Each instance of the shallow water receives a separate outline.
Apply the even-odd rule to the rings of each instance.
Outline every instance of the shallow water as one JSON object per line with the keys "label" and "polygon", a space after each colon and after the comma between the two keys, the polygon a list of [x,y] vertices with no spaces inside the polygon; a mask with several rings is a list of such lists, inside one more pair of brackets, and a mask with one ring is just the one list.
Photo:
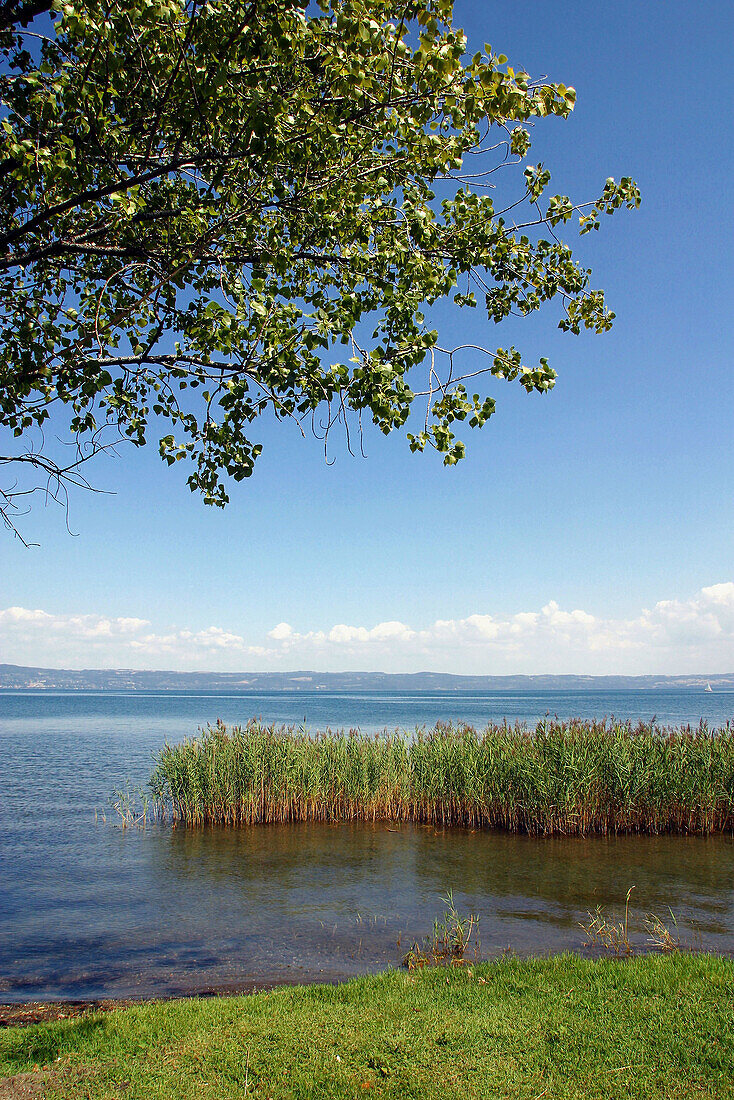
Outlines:
{"label": "shallow water", "polygon": [[[599,904],[619,919],[630,886],[633,935],[644,944],[641,916],[653,911],[669,923],[672,908],[681,937],[697,946],[734,954],[734,845],[731,838],[655,837],[538,839],[489,833],[377,824],[264,826],[238,830],[117,827],[108,805],[111,789],[127,780],[144,782],[159,744],[189,735],[206,719],[244,720],[256,712],[269,721],[307,720],[308,725],[413,726],[452,716],[480,725],[504,713],[527,719],[549,711],[567,717],[595,704],[587,697],[551,696],[305,696],[285,697],[0,695],[0,932],[0,1001],[159,995],[221,987],[242,989],[277,982],[337,979],[398,964],[413,939],[424,936],[444,907],[440,896],[451,888],[459,911],[479,914],[483,955],[494,956],[509,947],[521,954],[581,949],[585,938],[577,923]],[[665,716],[658,693],[635,693],[638,712],[626,711],[609,695],[596,700],[594,715]],[[694,699],[668,692],[667,709],[683,715],[672,721],[696,721],[696,705],[721,707],[717,722],[728,717],[722,697]],[[95,805],[108,816],[95,819]]]}

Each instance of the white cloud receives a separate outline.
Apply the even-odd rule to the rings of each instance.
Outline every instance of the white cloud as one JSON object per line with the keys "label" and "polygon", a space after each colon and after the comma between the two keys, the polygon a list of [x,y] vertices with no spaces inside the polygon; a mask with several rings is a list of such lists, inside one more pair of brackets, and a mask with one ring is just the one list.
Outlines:
{"label": "white cloud", "polygon": [[422,628],[393,619],[367,625],[342,623],[300,632],[287,622],[278,623],[261,639],[216,625],[159,630],[144,618],[80,614],[56,615],[45,610],[11,607],[0,611],[0,661],[17,664],[82,667],[146,667],[235,671],[304,668],[323,670],[372,669],[390,671],[415,671],[423,669],[473,674],[534,673],[673,673],[734,671],[734,581],[708,585],[689,599],[665,599],[629,618],[605,618],[581,609],[564,609],[553,599],[538,610],[523,610],[505,617],[482,610],[462,618],[440,619]]}
{"label": "white cloud", "polygon": [[207,666],[217,668],[227,664],[230,654],[238,654],[238,664],[251,655],[261,657],[270,653],[265,647],[248,645],[242,636],[214,626],[195,631],[186,629],[164,632],[152,631],[150,620],[134,617],[110,617],[88,614],[51,614],[45,611],[12,607],[0,611],[0,661],[28,665],[113,667],[118,666],[161,667],[161,661],[178,668]]}
{"label": "white cloud", "polygon": [[339,624],[335,626],[324,636],[322,632],[313,633],[303,636],[312,640],[321,640],[325,637],[329,642],[339,645],[348,645],[354,643],[366,643],[390,641],[408,641],[415,636],[415,632],[401,622],[395,621],[391,621],[378,624],[370,629]]}
{"label": "white cloud", "polygon": [[0,611],[0,625],[21,623],[26,624],[41,624],[50,622],[53,617],[47,613],[41,610],[31,610],[14,606]]}
{"label": "white cloud", "polygon": [[706,587],[690,600],[665,600],[629,619],[600,618],[581,608],[566,610],[552,599],[538,611],[521,611],[509,616],[496,616],[482,611],[459,619],[440,619],[420,630],[395,620],[370,625],[337,624],[325,631],[296,632],[289,624],[280,624],[268,634],[275,650],[288,657],[289,664],[324,669],[358,668],[403,671],[425,669],[482,674],[561,672],[596,673],[683,673],[693,671],[734,671],[734,583],[728,582]]}
{"label": "white cloud", "polygon": [[247,652],[249,648],[241,636],[227,632],[218,627],[213,626],[197,632],[185,630],[163,635],[151,633],[131,639],[129,644],[134,649],[151,652],[166,652],[177,653],[181,650],[200,651],[232,651]]}
{"label": "white cloud", "polygon": [[286,622],[282,622],[277,625],[268,633],[268,637],[276,641],[286,642],[293,634],[293,631],[290,625]]}

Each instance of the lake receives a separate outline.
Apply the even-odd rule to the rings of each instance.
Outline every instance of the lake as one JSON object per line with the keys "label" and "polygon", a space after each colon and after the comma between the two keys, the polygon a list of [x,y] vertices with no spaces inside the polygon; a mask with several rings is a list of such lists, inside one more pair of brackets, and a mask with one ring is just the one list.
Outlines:
{"label": "lake", "polygon": [[268,722],[305,723],[308,728],[410,729],[442,720],[466,721],[479,727],[504,718],[532,722],[546,715],[657,719],[663,723],[720,725],[734,715],[734,693],[662,690],[629,692],[421,693],[128,694],[37,692],[0,692],[0,1001],[145,997],[214,989],[247,989],[279,982],[335,980],[397,964],[411,941],[427,934],[449,888],[460,910],[479,914],[483,955],[493,956],[508,948],[526,954],[582,949],[585,937],[578,924],[599,904],[617,918],[632,885],[630,915],[639,943],[644,942],[641,918],[652,911],[669,923],[672,908],[682,938],[697,946],[734,954],[734,845],[731,837],[529,838],[502,834],[376,824],[265,826],[239,830],[170,828],[120,829],[110,808],[111,792],[126,783],[143,784],[161,743],[189,737],[206,721],[243,722],[255,715]]}

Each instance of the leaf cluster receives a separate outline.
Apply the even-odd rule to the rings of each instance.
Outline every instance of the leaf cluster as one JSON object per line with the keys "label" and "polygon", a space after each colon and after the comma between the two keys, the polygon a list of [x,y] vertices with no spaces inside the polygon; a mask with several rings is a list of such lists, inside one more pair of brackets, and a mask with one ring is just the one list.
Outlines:
{"label": "leaf cluster", "polygon": [[[290,0],[43,0],[0,5],[0,429],[19,443],[0,462],[35,461],[23,442],[60,410],[81,457],[94,452],[105,429],[142,446],[154,421],[165,462],[189,461],[188,484],[213,505],[227,503],[226,479],[249,477],[261,448],[252,438],[252,426],[266,411],[327,436],[334,423],[367,417],[386,434],[404,425],[418,396],[425,402],[425,428],[408,439],[414,451],[433,445],[450,465],[465,453],[453,432],[458,420],[480,428],[495,410],[487,393],[469,394],[425,318],[425,309],[448,297],[458,309],[477,307],[477,292],[491,320],[532,313],[554,297],[562,303],[562,328],[605,330],[614,316],[554,229],[581,209],[561,195],[540,206],[551,176],[542,165],[520,169],[518,203],[495,210],[490,176],[527,159],[533,119],[570,114],[576,96],[572,87],[533,80],[490,50],[468,57],[465,35],[453,25],[452,0],[321,0],[316,7]],[[529,391],[547,391],[556,377],[545,361],[527,367],[514,349],[495,349],[473,374],[518,381]],[[581,232],[597,227],[599,215],[640,203],[634,181],[607,182],[599,199],[581,216]]]}

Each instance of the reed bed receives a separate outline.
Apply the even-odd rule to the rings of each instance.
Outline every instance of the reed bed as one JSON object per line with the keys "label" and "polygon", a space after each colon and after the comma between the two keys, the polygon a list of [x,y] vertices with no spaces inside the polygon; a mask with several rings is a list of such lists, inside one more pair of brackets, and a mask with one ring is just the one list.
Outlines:
{"label": "reed bed", "polygon": [[645,833],[708,834],[734,830],[734,724],[712,731],[705,726],[678,728],[615,721],[545,720],[533,728],[494,724],[483,731],[440,724],[433,729],[364,736],[354,731],[311,734],[297,727],[267,727],[254,720],[242,727],[208,726],[195,738],[161,749],[150,783],[161,816],[186,825],[245,825],[283,822],[381,820],[448,826],[485,827],[535,835]]}

